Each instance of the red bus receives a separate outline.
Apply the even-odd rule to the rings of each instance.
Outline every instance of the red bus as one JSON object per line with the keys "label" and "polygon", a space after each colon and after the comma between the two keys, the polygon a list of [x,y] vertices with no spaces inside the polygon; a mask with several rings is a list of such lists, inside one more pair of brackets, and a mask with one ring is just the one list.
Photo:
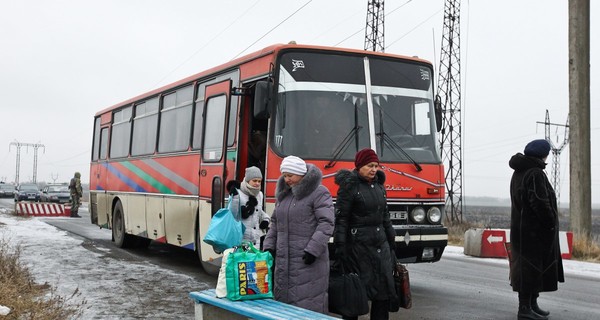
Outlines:
{"label": "red bus", "polygon": [[217,274],[221,256],[202,241],[212,215],[226,204],[226,185],[231,179],[242,180],[246,166],[256,165],[264,171],[265,210],[271,214],[275,203],[275,187],[282,159],[290,154],[298,156],[322,169],[324,184],[335,198],[337,187],[334,183],[334,174],[341,168],[353,169],[354,153],[365,147],[371,147],[378,153],[387,179],[385,183],[389,208],[396,233],[397,255],[400,261],[411,263],[439,261],[447,243],[447,230],[441,223],[445,204],[444,171],[437,137],[441,118],[433,90],[433,69],[431,63],[417,58],[359,50],[294,44],[280,44],[269,47],[125,101],[95,114],[90,177],[90,207],[92,223],[111,229],[115,244],[120,247],[146,246],[153,240],[196,251],[206,272]]}

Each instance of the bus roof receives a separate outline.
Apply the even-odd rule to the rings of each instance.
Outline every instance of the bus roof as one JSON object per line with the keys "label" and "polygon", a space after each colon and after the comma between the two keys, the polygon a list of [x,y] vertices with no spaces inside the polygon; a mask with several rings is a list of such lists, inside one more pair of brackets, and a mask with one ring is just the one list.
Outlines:
{"label": "bus roof", "polygon": [[[131,98],[104,109],[96,113],[95,117],[102,115],[114,109],[128,105],[168,90],[210,75],[218,73],[229,69],[235,66],[272,54],[276,54],[280,51],[290,48],[295,48],[319,50],[330,51],[337,51],[360,54],[365,54],[365,50],[345,48],[299,44],[291,43],[289,44],[275,44],[254,52],[201,72],[192,75],[185,78]],[[431,62],[415,57],[370,51],[369,50],[368,55],[391,57],[411,60],[429,64]]]}

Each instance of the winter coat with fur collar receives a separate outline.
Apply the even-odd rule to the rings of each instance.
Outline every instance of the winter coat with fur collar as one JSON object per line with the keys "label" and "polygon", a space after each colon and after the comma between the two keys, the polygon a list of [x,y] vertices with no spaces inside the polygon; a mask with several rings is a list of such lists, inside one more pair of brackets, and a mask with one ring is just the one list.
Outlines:
{"label": "winter coat with fur collar", "polygon": [[[272,216],[269,230],[263,244],[263,250],[275,250],[274,296],[276,300],[318,312],[327,314],[328,297],[329,261],[328,242],[333,233],[334,223],[334,210],[331,195],[327,188],[321,185],[322,173],[318,168],[311,164],[307,164],[307,173],[297,185],[290,187],[285,183],[283,176],[279,178],[276,188],[276,195],[277,201]],[[316,261],[309,265],[304,263],[302,258],[305,251],[316,257]]]}

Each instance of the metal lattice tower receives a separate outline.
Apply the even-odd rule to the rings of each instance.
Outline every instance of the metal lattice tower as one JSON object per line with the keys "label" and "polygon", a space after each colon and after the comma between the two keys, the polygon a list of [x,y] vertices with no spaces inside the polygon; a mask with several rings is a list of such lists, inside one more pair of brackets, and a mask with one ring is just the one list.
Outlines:
{"label": "metal lattice tower", "polygon": [[461,113],[460,32],[460,0],[446,0],[445,5],[441,52],[438,83],[438,93],[442,107],[442,128],[440,138],[440,143],[442,158],[446,167],[445,179],[446,191],[446,219],[452,221],[462,221],[463,204],[462,191],[463,180],[462,173],[462,142]]}
{"label": "metal lattice tower", "polygon": [[364,49],[367,50],[379,52],[384,52],[385,45],[384,44],[384,0],[368,0],[367,16],[365,34],[365,42]]}
{"label": "metal lattice tower", "polygon": [[[565,125],[551,123],[548,110],[546,110],[546,115],[545,122],[542,123],[545,125],[545,138],[550,144],[553,157],[552,164],[552,185],[556,195],[558,205],[560,206],[560,155],[562,151],[568,143],[568,138],[569,134],[568,129],[569,127],[568,122],[568,118]],[[559,126],[565,128],[564,138],[558,148],[551,138],[551,126]],[[560,141],[557,135],[556,141]]]}
{"label": "metal lattice tower", "polygon": [[32,182],[37,183],[37,165],[38,149],[43,147],[45,152],[45,147],[43,144],[35,143],[36,144],[28,143],[21,143],[16,141],[10,143],[9,148],[10,150],[10,146],[16,146],[17,150],[16,161],[16,166],[15,183],[19,185],[20,177],[20,148],[24,146],[27,147],[33,147],[34,149],[33,175]]}

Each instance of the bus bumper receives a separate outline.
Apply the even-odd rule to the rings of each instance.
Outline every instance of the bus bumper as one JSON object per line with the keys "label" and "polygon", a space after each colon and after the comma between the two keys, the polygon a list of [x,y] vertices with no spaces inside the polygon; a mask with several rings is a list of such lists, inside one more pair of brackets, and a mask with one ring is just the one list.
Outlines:
{"label": "bus bumper", "polygon": [[444,250],[448,242],[448,233],[447,228],[440,225],[433,226],[423,225],[393,225],[396,232],[396,254],[398,262],[409,263],[435,262],[440,260]]}

